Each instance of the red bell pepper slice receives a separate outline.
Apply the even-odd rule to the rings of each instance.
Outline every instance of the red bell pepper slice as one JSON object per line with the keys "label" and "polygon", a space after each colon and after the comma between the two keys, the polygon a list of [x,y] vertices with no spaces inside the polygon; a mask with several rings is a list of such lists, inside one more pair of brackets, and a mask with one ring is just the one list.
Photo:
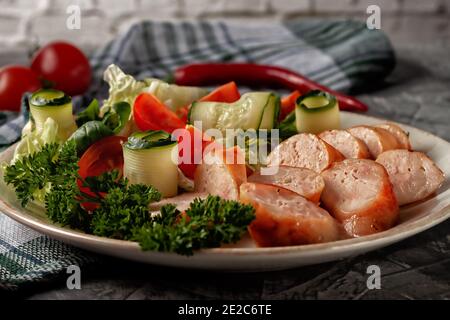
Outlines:
{"label": "red bell pepper slice", "polygon": [[295,109],[296,101],[301,95],[301,94],[297,89],[287,96],[286,96],[281,99],[281,108],[279,118],[280,122],[282,120],[290,113]]}
{"label": "red bell pepper slice", "polygon": [[133,108],[133,112],[134,120],[140,131],[155,130],[163,130],[172,133],[174,130],[185,127],[185,122],[178,118],[178,116],[166,106],[155,96],[149,93],[142,93],[135,100]]}
{"label": "red bell pepper slice", "polygon": [[[210,144],[214,142],[212,139],[204,134],[198,129],[191,125],[187,125],[184,131],[179,131],[173,132],[177,135],[179,154],[179,164],[178,166],[185,176],[193,180],[196,167],[202,161],[203,157],[203,153],[206,147]],[[185,154],[186,151],[189,154]]]}
{"label": "red bell pepper slice", "polygon": [[236,84],[233,80],[230,82],[225,84],[217,88],[211,92],[207,95],[201,98],[199,101],[206,102],[220,102],[231,103],[236,101],[240,99],[240,93]]}

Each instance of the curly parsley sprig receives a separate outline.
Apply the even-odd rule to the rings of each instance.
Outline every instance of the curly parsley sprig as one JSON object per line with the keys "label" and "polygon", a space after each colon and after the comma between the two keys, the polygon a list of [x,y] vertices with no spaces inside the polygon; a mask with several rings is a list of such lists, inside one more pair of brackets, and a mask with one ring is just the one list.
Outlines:
{"label": "curly parsley sprig", "polygon": [[244,205],[236,201],[224,200],[217,196],[210,196],[205,199],[195,199],[185,213],[181,213],[174,205],[170,204],[163,206],[161,210],[161,215],[153,217],[152,220],[141,227],[134,229],[134,240],[138,241],[144,250],[148,250],[170,252],[174,252],[185,255],[192,255],[194,250],[205,248],[218,247],[222,244],[234,243],[238,241],[246,231],[249,224],[254,220],[255,216],[253,207],[249,205]]}
{"label": "curly parsley sprig", "polygon": [[17,196],[24,208],[28,202],[34,200],[35,193],[51,185],[59,185],[64,184],[69,180],[73,180],[77,178],[78,164],[77,166],[78,158],[75,152],[76,148],[76,144],[73,141],[65,143],[62,147],[57,143],[47,144],[43,146],[42,150],[36,152],[17,161],[12,165],[6,167],[4,178],[5,182],[11,185],[15,188]]}
{"label": "curly parsley sprig", "polygon": [[[197,249],[214,247],[238,241],[246,231],[248,226],[255,217],[253,207],[234,201],[228,201],[216,196],[209,196],[205,199],[195,199],[185,212],[180,212],[174,205],[169,204],[162,207],[160,215],[150,216],[148,207],[151,202],[160,200],[161,194],[153,187],[140,184],[131,185],[116,171],[107,172],[97,177],[81,178],[78,173],[78,160],[76,146],[72,140],[60,146],[56,144],[46,144],[41,151],[25,157],[6,168],[4,180],[14,187],[18,198],[23,206],[34,199],[34,193],[46,187],[45,202],[47,216],[54,222],[100,236],[118,239],[139,241],[142,250],[155,250],[190,255]],[[84,206],[86,202],[95,203],[97,207],[89,213]],[[92,192],[86,193],[79,189],[79,181]]]}

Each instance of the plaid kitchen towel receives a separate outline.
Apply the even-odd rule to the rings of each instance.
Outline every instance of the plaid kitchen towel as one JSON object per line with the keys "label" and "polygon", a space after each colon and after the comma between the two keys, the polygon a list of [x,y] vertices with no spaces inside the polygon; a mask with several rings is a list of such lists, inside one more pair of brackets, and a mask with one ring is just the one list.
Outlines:
{"label": "plaid kitchen towel", "polygon": [[[126,72],[140,79],[147,77],[165,77],[178,66],[189,63],[203,61],[238,61],[277,65],[297,71],[336,90],[346,91],[357,88],[364,88],[383,78],[391,72],[395,64],[394,53],[388,40],[382,32],[374,30],[368,30],[364,24],[352,21],[327,21],[297,21],[273,23],[231,23],[204,21],[198,22],[142,22],[134,25],[124,34],[98,50],[91,58],[94,80],[90,90],[86,96],[75,99],[78,105],[86,105],[92,97],[105,98],[108,88],[102,80],[102,73],[109,64],[117,64]],[[73,264],[81,265],[98,261],[95,256],[61,243],[29,229],[17,223],[0,213],[0,288],[19,288],[26,284],[47,281],[64,272],[67,266]],[[25,116],[11,113],[0,114],[0,146],[4,148],[17,140],[25,121]]]}

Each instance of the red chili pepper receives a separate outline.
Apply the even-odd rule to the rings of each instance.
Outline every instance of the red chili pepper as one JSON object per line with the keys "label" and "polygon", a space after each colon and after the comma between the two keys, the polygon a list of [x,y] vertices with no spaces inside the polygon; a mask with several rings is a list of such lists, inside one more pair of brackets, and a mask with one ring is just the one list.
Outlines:
{"label": "red chili pepper", "polygon": [[212,85],[234,81],[241,85],[251,86],[280,87],[298,91],[304,93],[314,89],[325,91],[335,96],[339,102],[340,109],[351,111],[367,111],[368,107],[362,102],[354,98],[332,90],[288,69],[275,66],[261,65],[249,63],[206,63],[187,65],[176,69],[174,77],[177,85],[202,86]]}

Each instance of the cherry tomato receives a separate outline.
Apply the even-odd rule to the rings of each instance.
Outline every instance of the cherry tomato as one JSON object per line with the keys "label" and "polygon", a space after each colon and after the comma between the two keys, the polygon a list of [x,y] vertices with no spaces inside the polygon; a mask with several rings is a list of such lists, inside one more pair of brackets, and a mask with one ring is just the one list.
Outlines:
{"label": "cherry tomato", "polygon": [[135,100],[133,108],[133,114],[136,125],[141,131],[152,130],[163,130],[172,133],[175,129],[184,128],[186,123],[179,119],[177,115],[166,106],[155,96],[149,93],[142,93]]}
{"label": "cherry tomato", "polygon": [[[97,176],[105,172],[117,169],[122,172],[124,160],[123,159],[122,143],[128,139],[126,137],[118,136],[109,136],[98,141],[91,145],[83,154],[78,162],[79,168],[79,174],[82,179],[91,176]],[[82,187],[81,181],[79,181],[78,185],[81,191],[91,196],[95,195],[88,187]],[[84,208],[91,211],[95,209],[97,205],[93,203],[83,203]]]}
{"label": "cherry tomato", "polygon": [[287,96],[282,98],[281,103],[281,108],[279,118],[279,120],[283,120],[286,116],[294,110],[297,98],[300,97],[301,93],[299,91],[295,90],[291,94]]}
{"label": "cherry tomato", "polygon": [[108,136],[94,143],[84,152],[79,161],[79,173],[82,178],[90,176],[97,176],[105,172],[115,169],[122,170],[123,164],[123,158],[122,143],[126,141],[127,137],[117,136]]}
{"label": "cherry tomato", "polygon": [[79,95],[84,93],[88,88],[91,82],[91,68],[88,60],[84,53],[71,44],[64,42],[53,42],[40,49],[33,57],[31,67],[35,72],[45,80],[50,82],[53,88],[60,90],[69,95]]}
{"label": "cherry tomato", "polygon": [[6,66],[0,69],[0,110],[20,111],[20,107],[22,95],[26,92],[33,92],[39,89],[41,86],[38,75],[29,68],[21,66],[11,65],[13,66]]}

